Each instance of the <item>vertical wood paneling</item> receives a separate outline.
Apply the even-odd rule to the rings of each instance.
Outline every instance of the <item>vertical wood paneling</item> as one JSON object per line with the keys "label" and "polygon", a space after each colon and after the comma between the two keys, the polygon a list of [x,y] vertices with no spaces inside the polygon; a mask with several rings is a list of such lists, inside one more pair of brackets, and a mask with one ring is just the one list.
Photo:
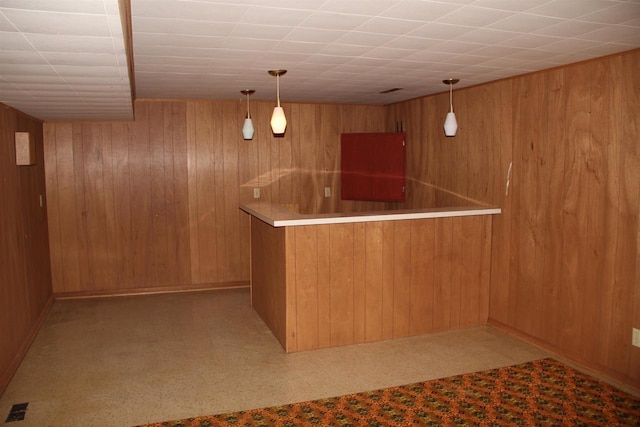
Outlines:
{"label": "vertical wood paneling", "polygon": [[329,248],[330,266],[330,307],[331,341],[332,347],[354,343],[354,267],[354,224],[334,224],[329,226],[330,240]]}
{"label": "vertical wood paneling", "polygon": [[[636,277],[640,272],[640,267],[636,263],[638,247],[634,239],[639,229],[640,151],[638,144],[640,132],[640,118],[637,113],[640,109],[640,77],[636,71],[640,58],[640,50],[631,55],[610,59],[615,65],[613,80],[618,79],[612,96],[610,108],[616,118],[611,124],[612,140],[619,144],[619,199],[617,209],[613,211],[618,217],[618,227],[615,260],[615,271],[614,303],[611,309],[611,323],[609,329],[611,350],[608,355],[608,365],[616,372],[627,372],[632,361],[631,353],[638,355],[638,348],[632,349],[629,343],[629,325],[640,329],[640,324],[633,324],[634,315],[640,308],[633,306],[632,293],[638,291],[638,281]],[[635,384],[640,383],[640,377],[634,376]]]}
{"label": "vertical wood paneling", "polygon": [[130,288],[136,285],[133,261],[133,225],[131,203],[131,181],[129,148],[131,141],[132,125],[121,123],[112,126],[113,183],[116,230],[115,236],[116,254],[117,263],[115,267],[115,283],[119,283],[124,288]]}
{"label": "vertical wood paneling", "polygon": [[[252,217],[252,224],[260,230],[252,231],[252,256],[260,258],[253,260],[252,278],[260,288],[254,295],[254,304],[260,305],[256,309],[271,328],[279,331],[283,320],[269,307],[279,301],[284,288],[287,293],[287,327],[285,347],[288,352],[338,346],[384,339],[386,333],[392,338],[486,324],[487,314],[490,258],[488,250],[491,224],[489,217],[459,217],[419,220],[374,222],[273,228]],[[440,267],[463,270],[455,284],[450,281],[442,282],[442,294],[433,294],[433,276]],[[286,240],[285,252],[281,253],[280,243],[273,243],[274,251],[264,254],[268,245],[264,238],[275,239],[281,232],[294,237]],[[447,317],[445,322],[434,322],[435,310]],[[440,235],[449,235],[448,244],[436,244]],[[278,271],[286,258],[286,273]],[[458,242],[453,241],[454,232],[459,236]],[[391,273],[383,279],[385,269]],[[452,312],[458,313],[456,317],[449,317]],[[456,291],[446,291],[455,285]]]}
{"label": "vertical wood paneling", "polygon": [[553,71],[549,75],[548,92],[548,102],[544,119],[547,124],[548,137],[538,141],[540,148],[540,162],[544,172],[539,177],[540,187],[546,190],[547,197],[540,198],[547,208],[540,211],[545,223],[547,236],[544,241],[543,252],[543,261],[544,269],[542,279],[542,290],[544,301],[542,308],[542,330],[546,332],[548,341],[553,345],[560,345],[560,333],[557,327],[560,314],[559,289],[559,283],[562,266],[562,240],[563,218],[556,213],[562,210],[564,181],[564,150],[556,148],[556,141],[565,139],[565,121],[557,118],[563,118],[567,93],[563,83],[565,78],[565,74],[563,69]]}
{"label": "vertical wood paneling", "polygon": [[291,252],[295,255],[293,259],[294,276],[296,292],[296,333],[297,349],[301,351],[319,347],[319,333],[318,294],[319,288],[318,277],[318,243],[317,226],[303,226],[292,229],[295,246]]}
{"label": "vertical wood paneling", "polygon": [[394,245],[393,222],[387,221],[382,223],[382,286],[382,339],[393,339],[394,301],[394,291],[393,287],[394,269]]}
{"label": "vertical wood paneling", "polygon": [[162,103],[149,103],[148,124],[150,155],[150,168],[151,212],[152,222],[151,241],[152,267],[150,273],[150,282],[159,285],[165,284],[172,279],[169,275],[169,259],[167,234],[168,218],[167,205],[170,201],[171,194],[167,190],[165,155],[166,151],[165,144],[165,134],[167,139],[171,138],[170,128],[165,128],[171,124],[164,122],[164,109]]}
{"label": "vertical wood paneling", "polygon": [[411,253],[410,312],[410,335],[423,334],[433,330],[433,319],[432,314],[434,307],[434,301],[433,288],[434,284],[435,230],[435,221],[411,221]]}
{"label": "vertical wood paneling", "polygon": [[113,162],[114,159],[112,147],[113,134],[111,126],[104,124],[102,127],[102,135],[103,139],[102,144],[103,181],[104,191],[105,221],[105,245],[106,251],[104,255],[107,263],[107,267],[103,269],[104,273],[104,283],[108,284],[116,282],[117,278],[118,253],[116,243],[117,230],[116,226],[115,209],[115,195],[114,191]]}
{"label": "vertical wood paneling", "polygon": [[[640,329],[640,183],[640,148],[637,143],[640,132],[640,119],[636,113],[640,108],[640,75],[635,71],[640,60],[640,52],[633,55],[627,55],[612,59],[611,64],[613,78],[624,80],[623,84],[612,85],[612,92],[610,106],[617,114],[618,119],[610,128],[613,141],[617,141],[619,137],[624,141],[621,148],[624,158],[620,158],[618,162],[624,167],[616,169],[622,175],[619,179],[620,188],[628,202],[625,206],[622,217],[625,223],[629,224],[631,232],[635,226],[636,243],[635,245],[636,259],[629,259],[628,268],[635,267],[635,280],[629,276],[635,297],[627,309],[622,311],[612,310],[613,315],[618,316],[623,335],[628,313],[632,316],[631,321],[634,328]],[[628,375],[636,384],[640,383],[640,347],[629,347],[630,353],[627,363],[627,368]],[[625,372],[622,358],[616,366],[616,370]],[[617,329],[617,325],[612,322],[610,326]]]}
{"label": "vertical wood paneling", "polygon": [[[630,345],[630,327],[638,327],[638,292],[638,196],[639,188],[638,143],[640,131],[640,77],[636,70],[640,57],[640,50],[456,91],[453,98],[460,126],[459,135],[445,140],[441,133],[441,121],[446,112],[445,93],[421,99],[420,107],[409,102],[387,107],[387,114],[405,120],[419,110],[424,118],[420,128],[421,140],[415,145],[409,132],[408,158],[419,159],[415,167],[409,159],[408,166],[415,180],[435,185],[465,197],[500,206],[503,214],[492,218],[490,316],[492,322],[534,340],[560,354],[630,384],[640,382],[639,351]],[[505,195],[507,170],[510,161],[514,161],[509,188]]]}
{"label": "vertical wood paneling", "polygon": [[[572,72],[572,78],[565,83],[570,94],[565,107],[567,127],[565,143],[565,172],[562,213],[563,217],[563,260],[561,281],[564,285],[560,288],[559,297],[560,303],[563,307],[564,314],[560,319],[560,339],[570,351],[579,354],[584,345],[580,339],[582,335],[580,313],[584,308],[584,286],[588,278],[584,275],[585,267],[582,263],[586,246],[587,220],[589,205],[588,195],[590,190],[583,184],[589,176],[587,148],[590,142],[589,106],[590,98],[588,69],[581,67]],[[534,182],[524,181],[530,186],[534,188],[538,185]]]}
{"label": "vertical wood paneling", "polygon": [[450,329],[451,311],[451,295],[452,273],[453,266],[450,261],[453,251],[453,222],[444,218],[436,218],[435,249],[436,253],[434,259],[434,291],[433,300],[438,302],[434,307],[432,314],[433,318],[433,327],[435,331],[440,331]]}
{"label": "vertical wood paneling", "polygon": [[190,102],[186,104],[187,110],[187,184],[186,190],[189,197],[189,225],[190,257],[191,278],[194,283],[200,283],[201,281],[199,252],[200,254],[199,241],[198,190],[197,192],[198,174],[198,163],[197,142],[196,123],[198,123],[197,116],[197,103]]}
{"label": "vertical wood paneling", "polygon": [[[0,103],[0,193],[2,197],[2,208],[0,212],[0,306],[0,394],[3,393],[32,341],[52,300],[50,257],[48,239],[47,206],[49,201],[45,189],[45,182],[56,184],[58,176],[55,167],[47,170],[45,179],[43,140],[43,124]],[[15,166],[16,158],[14,136],[16,132],[29,132],[30,138],[34,141],[36,162],[31,166]],[[60,256],[66,249],[58,244],[55,250],[56,272],[57,278],[63,273]],[[52,226],[56,228],[53,235],[59,235],[59,222],[62,216],[56,206]],[[55,158],[55,138],[54,148],[46,153],[47,159]],[[53,129],[46,128],[47,138],[52,138],[55,134]],[[58,204],[55,196],[50,203]],[[40,197],[43,203],[41,208]]]}
{"label": "vertical wood paneling", "polygon": [[79,275],[80,275],[78,285],[85,284],[90,289],[95,289],[95,284],[90,277],[87,235],[87,214],[85,196],[85,173],[83,160],[84,158],[84,149],[82,137],[82,124],[73,124],[71,130],[71,142],[72,146],[71,157],[71,163],[74,176],[72,194],[75,203],[69,207],[75,208],[75,215],[78,220],[78,227],[74,230],[76,235],[76,261],[78,265]]}
{"label": "vertical wood paneling", "polygon": [[[285,335],[286,344],[285,351],[289,352],[298,351],[297,334],[297,290],[295,286],[289,286],[285,288],[284,302],[285,306],[284,310],[285,322]],[[278,281],[278,286],[283,286],[283,283],[294,283],[296,275],[296,266],[294,254],[286,249],[287,248],[295,246],[295,231],[287,228],[284,232],[285,236],[284,247],[285,252],[284,279],[280,277],[275,277]]]}
{"label": "vertical wood paneling", "polygon": [[367,309],[365,315],[365,341],[374,341],[381,340],[383,335],[383,302],[384,298],[383,291],[383,266],[382,262],[383,256],[383,227],[381,222],[369,222],[365,224],[365,261],[366,265],[365,278],[365,305]]}
{"label": "vertical wood paneling", "polygon": [[[54,191],[47,191],[47,213],[49,225],[48,229],[50,238],[50,262],[52,278],[52,283],[62,283],[64,280],[65,269],[63,263],[63,252],[61,230],[60,226],[61,222],[61,217],[59,207],[58,193]],[[45,175],[46,179],[45,185],[47,189],[53,189],[59,187],[56,154],[56,131],[55,127],[44,125],[43,128],[44,140],[47,141],[48,147],[44,152],[44,159],[47,170]]]}
{"label": "vertical wood paneling", "polygon": [[[510,305],[510,317],[519,322],[519,329],[534,335],[539,329],[540,317],[524,317],[516,315],[532,303],[542,305],[540,289],[532,284],[538,282],[543,271],[543,257],[541,251],[544,244],[544,225],[540,223],[540,211],[542,200],[541,187],[522,192],[520,188],[514,188],[514,202],[515,206],[511,234],[516,230],[521,230],[520,234],[516,233],[512,250],[516,254],[512,259],[513,264],[511,268],[513,279],[510,293],[514,296]],[[514,116],[524,118],[514,124],[514,140],[521,141],[514,147],[513,176],[514,185],[521,182],[536,182],[540,177],[539,147],[541,136],[546,133],[547,117],[542,117],[543,110],[539,107],[545,104],[546,90],[538,90],[546,86],[546,80],[539,75],[535,75],[530,79],[516,80],[514,87]],[[535,127],[529,124],[535,122]]]}
{"label": "vertical wood paneling", "polygon": [[354,273],[353,298],[354,303],[353,307],[354,319],[354,343],[361,343],[366,341],[366,313],[367,309],[366,302],[366,225],[365,223],[355,223],[353,226],[354,239],[353,244],[354,255],[353,266]]}
{"label": "vertical wood paneling", "polygon": [[586,230],[584,245],[581,249],[581,263],[584,267],[585,284],[581,290],[585,302],[581,328],[582,334],[580,339],[583,344],[580,352],[597,356],[601,344],[589,337],[594,336],[603,336],[602,329],[601,308],[596,304],[590,304],[586,302],[599,299],[603,286],[604,263],[606,256],[606,236],[611,232],[611,228],[607,229],[607,188],[611,182],[617,182],[609,168],[606,149],[609,139],[610,118],[608,105],[610,80],[606,78],[608,63],[594,62],[588,68],[590,83],[589,127],[590,133],[585,149],[585,160],[587,169],[586,180],[582,184],[587,190]]}
{"label": "vertical wood paneling", "polygon": [[286,245],[296,239],[287,239],[285,228],[274,228],[252,216],[251,232],[252,282],[252,305],[257,312],[264,320],[280,343],[287,349],[295,349],[295,343],[287,344],[287,314],[289,314],[287,307],[287,290],[285,286],[287,277],[286,266],[291,261],[285,252]]}
{"label": "vertical wood paneling", "polygon": [[332,334],[331,327],[331,313],[332,309],[331,302],[331,282],[330,235],[330,227],[317,226],[317,238],[318,256],[317,260],[318,268],[318,330],[318,343],[319,347],[327,347],[331,346],[331,338]]}
{"label": "vertical wood paneling", "polygon": [[393,332],[393,336],[406,336],[410,334],[411,294],[411,240],[412,238],[410,221],[392,221],[393,227]]}
{"label": "vertical wood paneling", "polygon": [[150,107],[149,103],[140,103],[136,109],[136,123],[134,127],[134,139],[130,141],[129,149],[130,161],[130,173],[132,237],[132,247],[134,283],[143,288],[152,285],[151,276],[153,271],[152,256],[152,240],[153,220],[150,164],[151,160],[150,150],[157,147],[150,147],[149,136],[150,121],[149,112]]}

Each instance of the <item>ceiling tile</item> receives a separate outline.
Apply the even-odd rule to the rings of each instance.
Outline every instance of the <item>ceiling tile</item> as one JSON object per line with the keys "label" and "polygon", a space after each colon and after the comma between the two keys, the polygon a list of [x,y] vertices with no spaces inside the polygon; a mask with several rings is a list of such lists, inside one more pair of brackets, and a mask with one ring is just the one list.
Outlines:
{"label": "ceiling tile", "polygon": [[611,3],[612,6],[593,13],[584,15],[580,17],[580,20],[584,21],[608,24],[621,24],[636,19],[640,16],[640,2],[634,1],[633,2],[617,3]]}
{"label": "ceiling tile", "polygon": [[500,21],[490,25],[489,27],[495,29],[509,31],[525,33],[538,31],[546,27],[557,24],[562,21],[561,19],[523,13],[518,13],[520,14],[513,15]]}
{"label": "ceiling tile", "polygon": [[30,44],[28,40],[24,34],[17,32],[0,32],[0,49],[10,51],[35,51],[34,47]]}
{"label": "ceiling tile", "polygon": [[289,41],[323,43],[329,43],[333,42],[343,35],[344,31],[305,28],[296,28],[289,33],[283,40]]}
{"label": "ceiling tile", "polygon": [[310,12],[305,10],[255,6],[248,9],[240,20],[239,23],[284,26],[295,27],[299,25],[308,17]]}
{"label": "ceiling tile", "polygon": [[384,47],[391,48],[403,49],[420,50],[425,50],[431,48],[437,44],[442,43],[443,40],[429,39],[418,37],[401,36],[393,39],[384,44]]}
{"label": "ceiling tile", "polygon": [[122,43],[118,46],[114,46],[113,38],[107,37],[90,37],[79,35],[63,35],[41,34],[24,34],[25,38],[29,41],[34,48],[42,52],[73,52],[96,53],[101,53],[110,54],[114,53],[114,48],[118,51],[124,51],[124,44]]}
{"label": "ceiling tile", "polygon": [[348,56],[351,57],[360,56],[372,50],[371,46],[352,45],[342,44],[328,44],[323,47],[319,52],[319,53],[327,55]]}
{"label": "ceiling tile", "polygon": [[114,55],[110,54],[80,53],[60,52],[43,52],[42,55],[48,63],[55,66],[62,65],[96,66],[111,66],[116,67],[119,65]]}
{"label": "ceiling tile", "polygon": [[105,2],[102,0],[85,0],[81,1],[73,0],[58,0],[54,1],[48,0],[2,0],[2,8],[13,9],[59,12],[74,13],[102,14],[105,13]]}
{"label": "ceiling tile", "polygon": [[476,0],[473,4],[474,6],[481,7],[517,12],[522,12],[526,11],[543,4],[547,3],[550,0],[480,0]]}
{"label": "ceiling tile", "polygon": [[[132,0],[133,44],[137,95],[141,97],[240,99],[239,90],[248,86],[257,90],[256,99],[273,99],[275,84],[265,70],[279,68],[289,69],[282,86],[288,101],[386,103],[447,90],[441,83],[443,77],[454,76],[462,79],[457,88],[640,47],[640,1],[571,0],[255,0]],[[84,117],[131,117],[132,110],[118,0],[1,0],[0,9],[0,65],[0,103],[12,97],[13,106],[29,108],[28,114],[45,114],[44,119],[72,114]],[[390,87],[405,88],[384,97],[377,92]]]}
{"label": "ceiling tile", "polygon": [[373,16],[378,15],[384,11],[393,7],[400,2],[399,1],[389,0],[351,0],[347,1],[343,0],[327,0],[319,9],[319,10],[331,12],[362,15]]}
{"label": "ceiling tile", "polygon": [[314,12],[299,25],[300,27],[307,28],[316,28],[340,30],[352,30],[367,22],[370,18],[367,16],[342,14],[327,12]]}
{"label": "ceiling tile", "polygon": [[354,45],[374,47],[383,45],[396,39],[397,36],[390,34],[381,34],[357,31],[352,31],[341,36],[335,41],[336,43]]}
{"label": "ceiling tile", "polygon": [[84,14],[62,13],[51,13],[36,11],[28,11],[9,9],[4,9],[3,12],[7,19],[12,22],[19,31],[26,33],[49,34],[59,34],[107,37],[111,35],[109,29],[106,16]]}
{"label": "ceiling tile", "polygon": [[526,11],[529,13],[539,15],[563,18],[571,19],[608,8],[612,5],[611,1],[605,0],[554,0]]}
{"label": "ceiling tile", "polygon": [[407,34],[410,36],[427,38],[430,39],[448,40],[460,37],[475,30],[473,27],[448,24],[438,23],[432,23],[423,25],[419,28]]}
{"label": "ceiling tile", "polygon": [[384,18],[380,17],[375,17],[358,27],[355,31],[362,32],[382,34],[403,35],[408,34],[412,31],[415,30],[423,25],[423,23],[414,21],[409,21],[397,19]]}
{"label": "ceiling tile", "polygon": [[58,76],[52,66],[47,64],[31,64],[27,65],[23,64],[15,64],[0,62],[0,74],[6,78],[10,76]]}
{"label": "ceiling tile", "polygon": [[461,7],[460,5],[452,4],[438,1],[424,0],[405,0],[390,8],[385,11],[385,16],[393,18],[408,20],[418,20],[424,22],[429,22],[434,21],[441,17],[454,11]]}
{"label": "ceiling tile", "polygon": [[17,32],[17,30],[13,24],[7,19],[1,9],[0,10],[0,33],[3,32]]}
{"label": "ceiling tile", "polygon": [[240,23],[235,25],[229,36],[232,37],[262,39],[274,40],[278,41],[287,36],[293,28],[289,27],[269,25],[249,24]]}
{"label": "ceiling tile", "polygon": [[546,45],[550,43],[553,43],[559,40],[559,38],[555,37],[546,36],[533,34],[528,34],[524,35],[520,35],[506,40],[499,43],[499,45],[504,46],[510,46],[516,48],[523,49],[538,48]]}
{"label": "ceiling tile", "polygon": [[620,25],[618,26],[610,26],[576,36],[576,38],[610,43],[624,43],[634,45],[640,45],[640,28]]}
{"label": "ceiling tile", "polygon": [[282,40],[273,48],[273,52],[290,53],[294,54],[298,53],[311,54],[319,52],[325,47],[325,43],[311,42],[305,42]]}
{"label": "ceiling tile", "polygon": [[396,60],[400,59],[405,58],[416,52],[416,49],[403,49],[383,47],[378,47],[370,50],[361,56],[369,58],[390,59]]}
{"label": "ceiling tile", "polygon": [[544,35],[556,37],[573,37],[603,28],[605,25],[595,23],[572,20],[567,20],[541,29],[534,32],[534,33]]}
{"label": "ceiling tile", "polygon": [[459,36],[455,37],[455,41],[463,41],[484,44],[493,44],[501,42],[520,35],[520,33],[510,32],[512,31],[497,30],[486,28],[480,28],[465,33]]}
{"label": "ceiling tile", "polygon": [[470,6],[465,6],[443,16],[434,21],[436,22],[457,25],[479,27],[483,27],[510,16],[512,12],[500,10]]}

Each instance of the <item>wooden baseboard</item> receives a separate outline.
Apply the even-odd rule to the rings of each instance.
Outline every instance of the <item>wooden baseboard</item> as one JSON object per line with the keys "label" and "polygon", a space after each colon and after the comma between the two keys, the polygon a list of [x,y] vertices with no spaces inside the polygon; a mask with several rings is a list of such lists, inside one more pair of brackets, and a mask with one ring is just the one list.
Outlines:
{"label": "wooden baseboard", "polygon": [[173,286],[140,288],[90,291],[58,292],[54,293],[55,299],[93,298],[123,296],[140,295],[189,292],[195,292],[211,290],[217,290],[243,288],[249,287],[249,281],[242,281],[222,282],[194,285],[181,285]]}
{"label": "wooden baseboard", "polygon": [[0,396],[2,396],[19,367],[42,325],[52,306],[54,301],[54,297],[52,294],[47,301],[20,348],[5,371],[0,376]]}
{"label": "wooden baseboard", "polygon": [[561,349],[551,345],[539,339],[493,319],[489,319],[488,325],[502,332],[515,337],[548,353],[553,357],[562,362],[576,369],[610,384],[629,393],[640,397],[640,389],[634,384],[634,380],[628,377],[612,371],[604,367],[600,367],[577,361]]}

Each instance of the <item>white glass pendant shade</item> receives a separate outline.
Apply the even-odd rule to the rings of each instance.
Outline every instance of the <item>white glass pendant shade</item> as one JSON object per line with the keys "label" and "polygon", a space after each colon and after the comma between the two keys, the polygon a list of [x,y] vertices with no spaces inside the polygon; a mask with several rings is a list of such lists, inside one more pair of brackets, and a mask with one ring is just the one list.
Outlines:
{"label": "white glass pendant shade", "polygon": [[456,135],[458,127],[457,121],[454,112],[450,112],[448,113],[447,114],[446,119],[444,123],[444,131],[446,136],[451,137]]}
{"label": "white glass pendant shade", "polygon": [[456,135],[458,128],[457,120],[454,112],[453,107],[452,88],[454,84],[458,83],[459,79],[454,79],[450,78],[442,81],[449,86],[450,104],[450,110],[447,114],[444,124],[444,132],[447,137],[453,137]]}
{"label": "white glass pendant shade", "polygon": [[283,135],[286,129],[287,123],[284,111],[280,104],[280,97],[279,82],[280,76],[285,74],[288,70],[270,70],[267,72],[271,75],[276,77],[276,96],[277,102],[276,106],[273,111],[270,123],[272,131],[274,135]]}
{"label": "white glass pendant shade", "polygon": [[252,140],[252,139],[254,135],[254,129],[252,121],[252,119],[248,117],[249,118],[245,118],[244,123],[242,128],[242,132],[244,140]]}
{"label": "white glass pendant shade", "polygon": [[247,113],[242,128],[243,140],[252,140],[254,135],[254,128],[251,117],[250,112],[249,96],[256,92],[251,89],[246,89],[241,91],[247,98]]}
{"label": "white glass pendant shade", "polygon": [[270,124],[271,124],[272,132],[275,134],[284,134],[286,129],[287,123],[283,108],[279,106],[275,106],[273,112]]}

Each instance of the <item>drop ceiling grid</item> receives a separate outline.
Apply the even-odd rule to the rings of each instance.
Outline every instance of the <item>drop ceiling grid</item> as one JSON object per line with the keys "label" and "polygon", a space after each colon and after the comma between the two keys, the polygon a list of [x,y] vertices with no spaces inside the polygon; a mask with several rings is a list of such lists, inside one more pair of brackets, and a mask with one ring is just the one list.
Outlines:
{"label": "drop ceiling grid", "polygon": [[117,0],[61,1],[54,2],[39,0],[24,1],[4,0],[0,6],[2,48],[0,53],[1,101],[36,117],[48,119],[72,116],[79,119],[106,117],[121,119],[131,119],[133,114],[124,41]]}
{"label": "drop ceiling grid", "polygon": [[[492,80],[507,75],[503,70],[520,73],[561,65],[567,59],[556,47],[567,38],[562,34],[575,21],[580,28],[569,36],[575,39],[573,53],[592,48],[600,42],[579,38],[604,28],[599,20],[619,23],[631,20],[630,15],[623,17],[619,11],[611,13],[618,21],[606,14],[606,10],[628,6],[623,3],[595,0],[570,1],[544,0],[529,1],[527,9],[513,10],[503,2],[481,0],[456,2],[400,0],[392,1],[363,2],[341,7],[339,2],[291,3],[256,2],[236,4],[224,14],[216,13],[229,5],[199,3],[193,10],[189,1],[178,3],[164,1],[159,9],[154,7],[156,1],[140,0],[133,4],[134,37],[137,69],[138,94],[145,97],[170,97],[182,92],[185,97],[236,98],[233,75],[242,74],[244,86],[256,88],[255,99],[269,99],[273,96],[272,81],[265,71],[274,68],[290,69],[282,88],[288,100],[311,101],[321,96],[317,91],[321,87],[323,100],[341,96],[350,85],[366,88],[349,90],[353,102],[386,103],[426,94],[425,87],[440,88],[426,81],[416,82],[419,75],[404,71],[410,69],[441,70],[440,77],[454,74],[463,80],[461,87]],[[626,50],[633,46],[634,34],[620,31],[624,43],[607,45],[602,51]],[[171,73],[189,77],[179,91],[165,89]],[[423,90],[416,93],[399,92],[380,96],[378,92],[390,87]],[[138,5],[145,14],[141,19],[142,28],[152,29],[153,33],[136,32]],[[179,17],[178,28],[167,26],[170,16]],[[188,34],[190,26],[184,20],[192,19],[199,31]],[[282,52],[288,47],[299,47],[300,53]],[[595,22],[580,22],[578,18],[590,15]],[[208,24],[209,34],[203,32],[202,20]],[[224,26],[214,37],[216,25]],[[230,64],[228,58],[243,58]],[[140,80],[148,80],[147,84],[140,86]],[[351,84],[342,84],[348,77]],[[425,77],[434,78],[425,71]]]}
{"label": "drop ceiling grid", "polygon": [[[255,99],[274,99],[276,82],[265,71],[282,67],[289,70],[281,82],[282,101],[386,104],[446,90],[440,80],[449,77],[461,78],[458,88],[640,47],[640,1],[634,0],[183,0],[132,0],[133,46],[137,95],[142,98],[203,98],[226,99],[240,98],[239,89],[256,89]],[[40,118],[65,115],[78,120],[77,114],[95,117],[104,111],[104,119],[131,117],[132,110],[123,37],[117,0],[3,0],[0,7],[0,101]],[[394,87],[405,89],[384,95],[378,92]]]}

